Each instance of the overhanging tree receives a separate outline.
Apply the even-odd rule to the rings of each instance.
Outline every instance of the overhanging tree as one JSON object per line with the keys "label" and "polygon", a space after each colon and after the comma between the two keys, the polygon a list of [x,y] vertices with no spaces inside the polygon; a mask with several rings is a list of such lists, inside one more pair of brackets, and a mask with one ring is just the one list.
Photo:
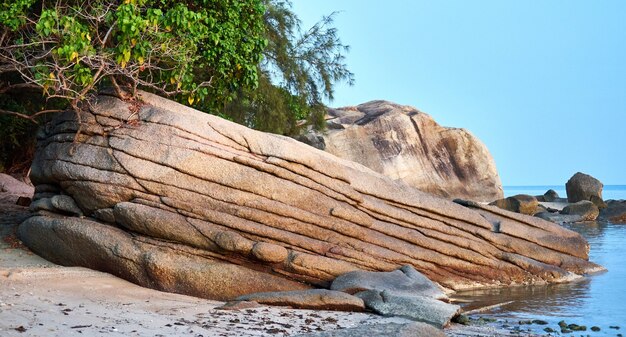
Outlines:
{"label": "overhanging tree", "polygon": [[[75,110],[101,83],[115,87],[126,86],[132,92],[140,88],[186,101],[189,105],[205,100],[209,107],[221,107],[235,90],[255,87],[258,79],[257,65],[261,58],[261,51],[265,45],[263,17],[264,7],[260,0],[204,0],[182,1],[147,0],[112,0],[62,1],[4,0],[0,6],[0,94],[8,94],[20,90],[28,89],[41,91],[46,99],[60,99],[69,103]],[[57,109],[45,109],[28,113],[2,108],[2,112],[31,119]]]}
{"label": "overhanging tree", "polygon": [[350,49],[339,40],[337,28],[333,27],[334,13],[327,16],[306,31],[302,30],[300,20],[292,10],[290,1],[272,0],[263,0],[267,9],[264,18],[268,44],[263,53],[264,57],[259,66],[259,85],[255,88],[241,88],[237,92],[235,99],[226,105],[224,112],[227,116],[235,121],[257,129],[276,133],[292,135],[297,133],[303,122],[307,125],[312,125],[317,128],[322,128],[326,109],[323,99],[333,99],[335,83],[342,81],[352,84],[355,76],[347,69],[345,62],[345,53]]}
{"label": "overhanging tree", "polygon": [[203,0],[181,1],[149,0],[98,0],[72,1],[0,0],[0,166],[10,160],[6,155],[13,153],[33,134],[33,126],[11,117],[18,116],[36,122],[46,114],[70,107],[76,110],[84,108],[90,96],[101,86],[121,87],[132,92],[139,88],[173,98],[207,112],[221,115],[251,127],[276,133],[295,134],[303,121],[321,127],[325,113],[323,98],[333,98],[333,85],[338,81],[353,82],[353,76],[343,62],[348,47],[341,43],[333,25],[333,15],[328,16],[308,30],[302,31],[299,20],[288,2],[277,0]]}
{"label": "overhanging tree", "polygon": [[74,1],[0,0],[0,171],[14,170],[22,171],[29,166],[33,145],[35,124],[24,122],[29,120],[36,123],[48,114],[70,107],[77,111],[89,103],[88,98],[101,86],[123,87],[132,93],[135,89],[140,88],[171,97],[189,105],[201,104],[208,109],[220,111],[236,90],[255,87],[259,77],[257,66],[261,59],[261,52],[265,44],[263,15],[265,10],[261,0],[201,0],[179,1],[151,0],[92,0]]}

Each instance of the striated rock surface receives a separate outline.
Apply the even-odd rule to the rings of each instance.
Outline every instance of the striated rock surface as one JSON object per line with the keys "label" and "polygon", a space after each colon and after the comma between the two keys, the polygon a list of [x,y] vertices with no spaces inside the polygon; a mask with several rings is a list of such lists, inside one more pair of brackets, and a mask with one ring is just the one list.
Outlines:
{"label": "striated rock surface", "polygon": [[[147,93],[139,94],[144,102],[137,111],[130,111],[130,105],[111,96],[99,96],[88,112],[80,113],[84,128],[78,144],[72,142],[77,128],[74,113],[59,115],[40,132],[31,178],[36,187],[35,200],[50,198],[51,210],[35,208],[39,215],[26,220],[19,228],[20,239],[40,255],[63,265],[79,265],[109,272],[145,286],[202,297],[224,300],[255,292],[303,290],[313,287],[328,287],[337,276],[356,270],[391,271],[408,264],[429,278],[450,289],[566,281],[602,268],[588,261],[588,244],[580,235],[543,220],[475,203],[456,204],[427,194],[358,165],[285,137],[255,131]],[[74,203],[84,216],[71,212]],[[53,203],[52,198],[56,195],[66,196]]]}
{"label": "striated rock surface", "polygon": [[492,201],[503,197],[503,191],[493,158],[484,144],[465,129],[443,127],[436,123],[431,116],[412,107],[400,105],[385,101],[373,101],[356,106],[330,110],[329,115],[334,118],[327,121],[328,131],[323,137],[326,151],[339,157],[360,163],[395,180],[401,180],[422,191],[450,199],[459,198],[485,202]]}

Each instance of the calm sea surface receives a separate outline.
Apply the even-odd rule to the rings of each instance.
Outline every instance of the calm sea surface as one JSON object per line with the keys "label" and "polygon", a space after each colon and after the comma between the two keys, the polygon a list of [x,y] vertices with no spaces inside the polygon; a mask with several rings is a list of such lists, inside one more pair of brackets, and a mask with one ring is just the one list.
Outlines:
{"label": "calm sea surface", "polygon": [[[539,195],[543,195],[547,190],[552,189],[558,193],[560,197],[565,198],[567,197],[565,189],[565,185],[546,185],[542,186],[503,186],[505,196],[510,196],[518,194]],[[617,200],[626,199],[626,185],[605,185],[603,189],[603,199],[608,200],[612,199]]]}
{"label": "calm sea surface", "polygon": [[[577,282],[557,285],[525,287],[518,287],[497,290],[465,292],[454,297],[472,301],[471,307],[480,307],[510,301],[514,301],[510,304],[479,315],[484,317],[501,318],[512,317],[516,320],[525,320],[540,319],[548,321],[551,327],[558,330],[557,324],[560,320],[587,326],[588,331],[565,334],[569,336],[616,336],[620,333],[626,335],[626,224],[594,223],[567,224],[566,227],[582,234],[590,242],[590,260],[607,268],[607,272],[591,276]],[[564,187],[550,186],[525,186],[521,187],[505,187],[505,196],[521,193],[530,194],[541,194],[550,188],[555,189],[561,197],[565,197]],[[603,193],[604,199],[626,199],[626,186],[605,186]],[[524,325],[523,328],[530,328],[537,332],[543,333],[544,325]],[[588,329],[593,325],[601,327],[601,331],[593,332]],[[611,329],[610,326],[620,326],[619,330]]]}

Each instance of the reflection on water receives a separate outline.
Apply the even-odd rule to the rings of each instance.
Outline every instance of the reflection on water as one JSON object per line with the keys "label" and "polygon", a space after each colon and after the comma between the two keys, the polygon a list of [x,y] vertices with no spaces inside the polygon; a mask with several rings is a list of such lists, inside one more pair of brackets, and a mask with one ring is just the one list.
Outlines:
{"label": "reflection on water", "polygon": [[[536,319],[547,320],[553,327],[559,320],[585,325],[589,328],[594,325],[601,327],[601,332],[586,331],[584,335],[601,336],[613,336],[626,330],[626,225],[595,223],[568,224],[565,226],[580,233],[590,242],[590,260],[606,267],[608,272],[588,277],[576,282],[544,286],[515,287],[504,289],[479,290],[460,293],[453,298],[472,301],[464,309],[470,309],[511,301],[511,303],[480,315],[499,318],[510,317],[521,320]],[[545,326],[529,326],[540,332]],[[609,329],[609,326],[620,326],[622,330]]]}

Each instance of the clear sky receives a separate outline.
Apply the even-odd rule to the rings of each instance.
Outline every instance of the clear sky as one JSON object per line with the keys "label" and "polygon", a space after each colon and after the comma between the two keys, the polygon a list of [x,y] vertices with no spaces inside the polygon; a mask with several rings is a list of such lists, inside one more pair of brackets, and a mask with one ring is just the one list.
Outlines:
{"label": "clear sky", "polygon": [[577,171],[589,173],[607,184],[626,184],[626,0],[507,1],[317,0],[293,0],[293,7],[307,28],[332,11],[339,11],[335,24],[344,43],[352,46],[346,61],[356,80],[355,86],[338,85],[332,107],[354,105],[376,99],[383,99],[415,107],[430,114],[442,125],[466,128],[483,141],[492,153],[504,185],[536,185],[563,184]]}

